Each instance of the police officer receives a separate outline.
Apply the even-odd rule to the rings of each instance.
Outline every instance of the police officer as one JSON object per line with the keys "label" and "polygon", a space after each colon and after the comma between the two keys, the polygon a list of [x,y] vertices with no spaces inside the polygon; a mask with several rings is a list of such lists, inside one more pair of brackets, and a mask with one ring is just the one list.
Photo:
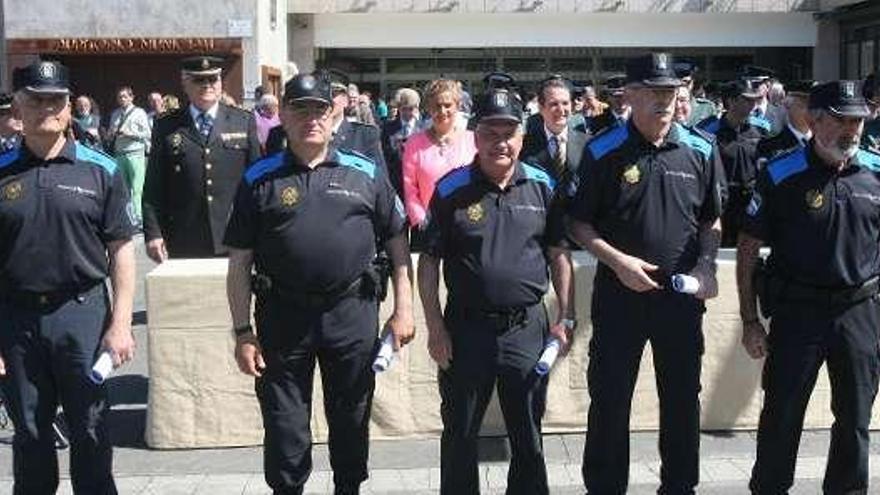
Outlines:
{"label": "police officer", "polygon": [[726,111],[719,117],[714,116],[701,122],[697,127],[701,130],[714,135],[718,145],[729,188],[730,200],[725,209],[722,220],[723,229],[722,246],[735,246],[745,207],[749,199],[757,171],[756,147],[759,140],[770,135],[771,123],[754,113],[763,97],[759,82],[752,79],[738,79],[729,83],[723,90]]}
{"label": "police officer", "polygon": [[[55,493],[59,478],[52,423],[60,400],[69,425],[71,445],[70,475],[75,494],[116,494],[112,471],[112,453],[104,420],[109,409],[104,387],[91,382],[87,374],[102,349],[111,353],[115,366],[132,359],[134,348],[131,325],[135,270],[134,246],[131,239],[136,230],[127,188],[114,160],[65,136],[71,118],[68,69],[55,62],[37,62],[13,72],[14,97],[26,137],[21,147],[0,154],[0,379],[6,408],[15,428],[13,443],[14,494]],[[105,281],[109,274],[113,288],[113,302],[111,306]]]}
{"label": "police officer", "polygon": [[624,88],[626,83],[626,77],[622,75],[617,75],[607,78],[605,84],[605,95],[610,105],[603,113],[587,120],[587,126],[590,134],[595,135],[608,127],[621,126],[625,124],[631,114],[631,107],[630,103],[626,101]]}
{"label": "police officer", "polygon": [[880,150],[880,118],[878,118],[878,109],[880,109],[880,80],[875,72],[867,76],[864,81],[862,92],[870,112],[870,114],[866,119],[862,137],[862,146],[866,147],[875,151]]}
{"label": "police officer", "polygon": [[184,59],[181,66],[183,87],[190,104],[164,115],[153,123],[152,143],[143,195],[143,223],[148,255],[157,263],[169,258],[200,258],[226,255],[226,250],[221,241],[236,187],[246,166],[260,157],[260,146],[252,113],[220,103],[222,92],[221,67],[223,60],[216,57],[198,56]]}
{"label": "police officer", "polygon": [[[542,448],[541,427],[548,378],[535,375],[534,368],[549,337],[557,337],[565,353],[574,323],[568,294],[573,275],[567,252],[557,247],[562,238],[561,212],[554,207],[554,180],[542,169],[516,160],[523,142],[521,102],[502,88],[488,91],[478,104],[476,136],[478,155],[473,164],[451,172],[439,181],[430,207],[426,250],[419,260],[419,287],[429,332],[429,353],[440,367],[441,413],[444,425],[441,443],[441,495],[479,494],[477,441],[482,419],[496,383],[512,452],[507,482],[507,494],[540,495],[549,493]],[[548,285],[548,267],[559,302],[559,314],[550,327],[542,300]],[[441,310],[438,294],[439,266],[442,259],[448,296],[444,315]]]}
{"label": "police officer", "polygon": [[771,137],[761,139],[757,146],[758,167],[762,167],[763,162],[772,158],[776,155],[796,147],[805,147],[812,136],[809,124],[809,117],[808,104],[810,91],[816,85],[815,81],[808,80],[790,82],[786,86],[787,95],[783,103],[785,108],[785,125],[779,133]]}
{"label": "police officer", "polygon": [[[333,125],[332,130],[331,149],[343,149],[355,151],[366,156],[376,163],[381,168],[386,169],[386,162],[382,149],[380,131],[376,126],[350,121],[345,118],[345,110],[349,102],[348,95],[349,78],[343,73],[336,70],[322,70],[315,73],[316,76],[326,78],[330,83],[333,94],[333,107],[331,117]],[[270,130],[270,134],[267,139],[266,154],[273,154],[286,149],[287,139],[283,126],[279,125]]]}
{"label": "police officer", "polygon": [[[248,168],[237,193],[225,240],[230,249],[228,290],[236,340],[236,361],[243,372],[256,377],[256,392],[262,408],[265,432],[264,463],[266,481],[276,494],[301,494],[311,469],[311,434],[309,426],[315,360],[320,364],[329,432],[329,449],[337,495],[354,494],[367,475],[368,427],[374,379],[370,366],[378,331],[377,277],[372,265],[377,243],[382,240],[393,263],[394,313],[386,325],[393,334],[396,349],[413,338],[409,255],[405,238],[405,214],[383,170],[367,157],[344,149],[330,150],[332,99],[330,85],[324,78],[301,73],[285,85],[281,119],[288,135],[289,150],[264,158]],[[256,293],[256,335],[249,324],[250,290]],[[252,266],[258,273],[251,284]]]}
{"label": "police officer", "polygon": [[[814,136],[809,145],[772,159],[761,172],[738,243],[737,268],[744,347],[755,360],[766,356],[763,375],[764,403],[759,425],[757,455],[750,484],[753,494],[787,493],[792,483],[805,410],[822,363],[826,363],[832,388],[831,409],[835,417],[823,488],[827,494],[868,494],[869,422],[878,385],[880,308],[877,297],[880,268],[880,154],[858,148],[863,122],[869,113],[855,81],[835,81],[815,87],[809,101]],[[771,255],[753,282],[760,247],[770,246]],[[769,337],[757,315],[756,291],[760,299],[762,313],[770,318]]]}
{"label": "police officer", "polygon": [[21,129],[21,122],[15,115],[13,109],[13,95],[8,93],[0,93],[0,152],[10,151],[20,146],[22,140]]}
{"label": "police officer", "polygon": [[[609,129],[589,142],[580,170],[581,182],[569,209],[571,237],[599,258],[593,292],[593,331],[588,372],[590,402],[583,469],[588,494],[615,494],[626,493],[629,463],[629,417],[632,395],[645,343],[650,340],[657,376],[660,405],[661,494],[693,493],[698,480],[700,370],[703,347],[702,320],[705,299],[716,296],[715,261],[720,237],[719,220],[725,188],[723,171],[714,144],[702,134],[673,122],[675,97],[681,81],[674,75],[671,56],[661,52],[633,59],[628,63],[626,97],[632,104],[634,114],[627,125]],[[675,274],[691,274],[701,282],[695,296],[672,291],[670,277]]]}
{"label": "police officer", "polygon": [[681,60],[676,62],[674,69],[677,77],[682,80],[683,84],[689,97],[689,103],[690,111],[687,123],[692,125],[705,119],[717,115],[717,109],[715,103],[708,99],[698,96],[695,91],[694,79],[698,71],[697,65],[691,61]]}

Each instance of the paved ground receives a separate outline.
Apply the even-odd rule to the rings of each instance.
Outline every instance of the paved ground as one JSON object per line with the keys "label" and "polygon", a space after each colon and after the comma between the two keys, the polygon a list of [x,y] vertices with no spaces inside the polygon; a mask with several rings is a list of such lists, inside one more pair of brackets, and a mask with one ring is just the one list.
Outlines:
{"label": "paved ground", "polygon": [[[110,420],[111,436],[115,445],[115,471],[121,494],[175,495],[180,494],[270,494],[262,478],[260,448],[159,451],[146,449],[141,435],[145,421],[148,372],[146,364],[146,345],[143,291],[141,286],[136,302],[135,333],[139,346],[137,359],[107,382],[113,409]],[[371,475],[362,492],[366,494],[408,494],[417,495],[437,493],[439,474],[439,446],[437,440],[374,441],[371,453]],[[707,433],[702,436],[701,483],[698,493],[716,495],[747,494],[746,485],[754,454],[755,438],[752,432]],[[581,494],[580,459],[583,448],[583,434],[545,436],[545,447],[552,494]],[[657,435],[653,431],[632,434],[631,445],[630,494],[655,493],[659,480],[659,462],[656,451]],[[821,494],[821,481],[829,440],[828,431],[805,432],[801,447],[794,495]],[[484,439],[481,448],[483,493],[499,494],[504,492],[508,449],[504,439]],[[314,451],[314,471],[305,491],[315,494],[332,493],[331,476],[325,447],[321,444]],[[0,495],[11,493],[12,468],[9,429],[0,429]],[[873,438],[871,462],[874,477],[872,493],[880,493],[880,433]],[[67,476],[67,452],[60,453],[63,481],[59,493],[72,493]],[[152,264],[139,252],[139,273],[146,273]]]}

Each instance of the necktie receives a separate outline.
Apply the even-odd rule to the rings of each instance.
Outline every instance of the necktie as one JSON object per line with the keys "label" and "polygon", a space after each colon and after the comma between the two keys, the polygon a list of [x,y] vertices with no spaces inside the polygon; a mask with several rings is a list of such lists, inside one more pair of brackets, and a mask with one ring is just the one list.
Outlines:
{"label": "necktie", "polygon": [[203,138],[207,140],[211,133],[213,126],[213,122],[214,120],[212,116],[206,113],[201,113],[198,117],[199,131]]}
{"label": "necktie", "polygon": [[561,136],[557,136],[553,135],[550,140],[552,151],[552,164],[557,177],[560,181],[564,176],[566,169],[565,165],[566,151],[565,139]]}

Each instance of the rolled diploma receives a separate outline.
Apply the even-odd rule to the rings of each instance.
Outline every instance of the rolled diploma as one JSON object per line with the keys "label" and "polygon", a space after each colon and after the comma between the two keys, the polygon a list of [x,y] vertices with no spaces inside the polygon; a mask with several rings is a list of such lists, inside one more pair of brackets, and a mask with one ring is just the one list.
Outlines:
{"label": "rolled diploma", "polygon": [[684,274],[677,274],[672,276],[672,286],[675,291],[686,294],[694,294],[700,290],[700,281],[695,277]]}
{"label": "rolled diploma", "polygon": [[92,382],[98,385],[102,384],[113,371],[113,363],[111,355],[109,351],[103,351],[89,372],[89,377]]}
{"label": "rolled diploma", "polygon": [[540,376],[544,376],[549,372],[556,360],[558,355],[560,343],[558,339],[554,337],[547,342],[541,355],[535,367],[535,372]]}
{"label": "rolled diploma", "polygon": [[380,373],[388,370],[393,362],[395,354],[393,347],[393,334],[388,331],[382,341],[376,357],[372,366],[373,373]]}

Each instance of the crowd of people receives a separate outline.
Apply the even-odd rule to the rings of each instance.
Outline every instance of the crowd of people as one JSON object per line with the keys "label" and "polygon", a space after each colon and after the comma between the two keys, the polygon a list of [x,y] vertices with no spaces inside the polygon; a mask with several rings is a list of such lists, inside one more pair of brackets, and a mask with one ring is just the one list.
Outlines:
{"label": "crowd of people", "polygon": [[[301,494],[312,469],[310,417],[315,364],[321,368],[335,494],[356,494],[368,474],[369,426],[375,375],[370,366],[379,339],[390,339],[397,351],[414,339],[413,280],[425,315],[429,355],[437,364],[442,424],[440,490],[443,495],[479,494],[478,432],[493,389],[497,389],[511,448],[507,494],[549,494],[541,437],[549,376],[535,373],[535,363],[551,342],[565,356],[578,329],[575,299],[592,297],[588,377],[590,399],[582,471],[587,494],[624,494],[628,488],[630,406],[643,350],[650,342],[659,394],[661,494],[694,494],[699,481],[700,382],[705,301],[718,295],[717,258],[721,245],[736,246],[743,349],[764,364],[764,400],[749,491],[756,494],[784,494],[791,488],[805,410],[821,364],[828,364],[835,421],[823,489],[828,494],[868,493],[869,423],[880,376],[880,166],[877,80],[780,83],[769,69],[747,66],[735,80],[711,86],[695,82],[696,67],[662,52],[629,59],[625,74],[609,77],[600,90],[552,73],[529,94],[508,73],[492,72],[475,98],[457,81],[439,78],[422,88],[400,88],[388,104],[375,104],[339,71],[323,70],[293,76],[280,96],[260,93],[253,111],[224,103],[222,58],[189,57],[180,64],[185,105],[171,109],[162,95],[150,95],[150,112],[134,106],[132,89],[121,87],[108,126],[102,129],[93,100],[80,95],[71,105],[69,71],[57,62],[42,61],[14,70],[12,94],[0,102],[0,384],[14,429],[15,493],[53,493],[59,483],[52,428],[59,401],[70,425],[72,485],[77,494],[115,494],[104,385],[90,382],[87,372],[100,352],[109,352],[116,367],[132,359],[135,347],[131,332],[135,235],[141,231],[151,259],[228,257],[227,292],[238,368],[253,378],[264,421],[264,478],[275,494]],[[592,295],[576,293],[571,250],[587,249],[598,261]],[[391,293],[392,316],[379,326],[379,305]],[[542,301],[552,287],[558,305],[551,316]],[[681,275],[691,281],[687,291],[672,282]],[[414,278],[410,250],[421,252]],[[447,296],[440,299],[441,269]]]}

